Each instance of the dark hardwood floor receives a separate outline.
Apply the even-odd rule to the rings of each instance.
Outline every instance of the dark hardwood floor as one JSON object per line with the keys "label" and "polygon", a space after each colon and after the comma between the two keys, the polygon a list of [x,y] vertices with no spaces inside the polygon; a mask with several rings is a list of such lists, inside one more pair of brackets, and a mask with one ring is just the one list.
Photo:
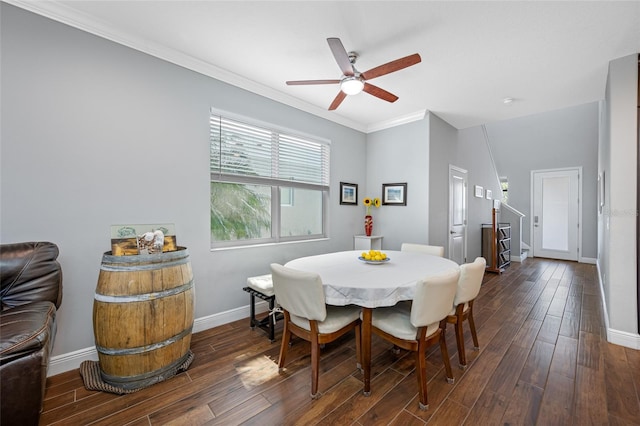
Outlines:
{"label": "dark hardwood floor", "polygon": [[191,345],[196,358],[189,369],[171,379],[135,393],[123,396],[86,390],[77,369],[49,378],[41,424],[160,425],[240,424],[253,425],[308,424],[331,425],[528,425],[640,425],[640,351],[606,343],[604,326],[595,266],[535,258],[512,264],[501,276],[487,273],[474,309],[481,349],[473,351],[468,327],[465,323],[468,367],[465,371],[457,369],[457,354],[453,329],[447,331],[447,341],[456,380],[454,384],[447,384],[437,344],[429,353],[427,366],[430,410],[420,412],[417,399],[418,389],[413,356],[404,351],[394,357],[390,345],[374,336],[372,351],[372,393],[368,398],[362,395],[361,373],[356,367],[353,335],[326,346],[321,355],[320,391],[324,394],[317,400],[310,400],[310,352],[308,343],[295,339],[289,353],[285,371],[279,375],[277,367],[281,321],[276,331],[276,343],[271,344],[263,331],[248,328],[248,319],[194,334]]}

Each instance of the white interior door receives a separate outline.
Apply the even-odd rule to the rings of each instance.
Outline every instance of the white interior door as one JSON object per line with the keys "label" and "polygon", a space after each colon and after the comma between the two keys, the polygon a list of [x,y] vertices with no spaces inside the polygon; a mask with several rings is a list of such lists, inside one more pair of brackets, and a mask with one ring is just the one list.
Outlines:
{"label": "white interior door", "polygon": [[567,169],[565,170],[543,171],[536,171],[532,172],[533,192],[533,213],[532,217],[533,241],[533,256],[578,261],[579,215],[581,200],[579,185],[580,169]]}
{"label": "white interior door", "polygon": [[466,235],[467,213],[467,171],[450,165],[449,168],[449,227],[448,258],[459,264],[466,263]]}

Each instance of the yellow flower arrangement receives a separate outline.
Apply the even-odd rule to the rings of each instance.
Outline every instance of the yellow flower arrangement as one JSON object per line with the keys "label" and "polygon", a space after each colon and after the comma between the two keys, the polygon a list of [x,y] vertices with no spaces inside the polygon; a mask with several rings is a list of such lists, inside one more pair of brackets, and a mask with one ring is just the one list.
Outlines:
{"label": "yellow flower arrangement", "polygon": [[381,202],[380,198],[376,197],[375,198],[365,197],[363,201],[363,203],[366,207],[367,209],[365,214],[370,215],[371,211],[371,206],[373,205],[374,207],[379,208],[381,204]]}

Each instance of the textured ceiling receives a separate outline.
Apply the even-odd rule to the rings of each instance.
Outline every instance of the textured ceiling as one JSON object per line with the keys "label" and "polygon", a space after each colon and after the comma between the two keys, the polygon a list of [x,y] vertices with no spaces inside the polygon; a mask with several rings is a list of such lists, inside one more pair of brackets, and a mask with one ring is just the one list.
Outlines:
{"label": "textured ceiling", "polygon": [[[276,100],[362,131],[370,131],[415,118],[429,110],[459,129],[604,99],[608,61],[640,51],[640,2],[572,2],[526,2],[344,1],[340,2],[312,1],[60,1],[34,2],[7,0],[13,4],[157,56]],[[316,79],[337,79],[342,76],[325,39],[329,37],[339,37],[348,51],[356,51],[360,56],[356,65],[362,71],[410,54],[419,53],[422,58],[421,64],[375,79],[372,83],[398,96],[398,101],[391,104],[364,93],[348,97],[336,111],[326,111],[339,89],[337,85],[287,86],[285,80]],[[515,99],[508,107],[502,102],[506,96]]]}

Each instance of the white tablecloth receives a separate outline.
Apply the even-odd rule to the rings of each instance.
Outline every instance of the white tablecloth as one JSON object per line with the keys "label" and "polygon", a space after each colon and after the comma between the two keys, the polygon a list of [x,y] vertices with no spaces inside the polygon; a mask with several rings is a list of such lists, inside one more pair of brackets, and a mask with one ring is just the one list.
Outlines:
{"label": "white tablecloth", "polygon": [[415,285],[418,280],[444,273],[453,269],[459,270],[459,266],[453,261],[443,258],[418,252],[384,251],[391,261],[377,265],[368,264],[359,260],[361,251],[346,251],[299,258],[286,263],[286,267],[299,270],[318,273],[323,281],[326,303],[330,305],[342,306],[351,304],[369,308],[395,305],[399,301],[413,299],[415,289]]}

